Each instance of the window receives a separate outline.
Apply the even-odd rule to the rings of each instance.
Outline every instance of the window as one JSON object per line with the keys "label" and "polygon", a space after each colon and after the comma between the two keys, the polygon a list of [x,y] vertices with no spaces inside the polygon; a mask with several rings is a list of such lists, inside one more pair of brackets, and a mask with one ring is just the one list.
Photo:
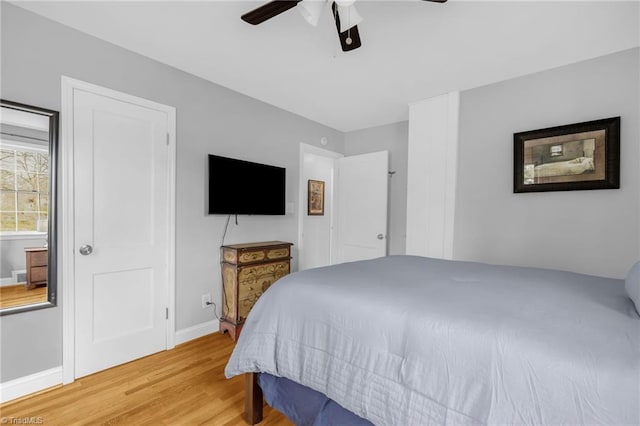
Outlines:
{"label": "window", "polygon": [[0,233],[18,233],[47,232],[48,221],[49,187],[48,167],[49,159],[48,150],[35,147],[3,144],[0,153]]}

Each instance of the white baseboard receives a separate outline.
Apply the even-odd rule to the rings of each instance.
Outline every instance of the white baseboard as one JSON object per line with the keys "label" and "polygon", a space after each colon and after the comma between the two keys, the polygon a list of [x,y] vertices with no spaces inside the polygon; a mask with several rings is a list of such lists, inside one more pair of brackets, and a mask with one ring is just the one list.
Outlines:
{"label": "white baseboard", "polygon": [[16,285],[16,284],[15,280],[11,277],[6,277],[8,278],[0,278],[0,286],[5,286]]}
{"label": "white baseboard", "polygon": [[214,320],[203,323],[197,325],[180,330],[176,331],[175,336],[175,344],[178,345],[197,338],[219,331],[219,320]]}
{"label": "white baseboard", "polygon": [[0,404],[32,393],[37,392],[56,385],[62,384],[62,367],[60,366],[5,382],[0,383]]}

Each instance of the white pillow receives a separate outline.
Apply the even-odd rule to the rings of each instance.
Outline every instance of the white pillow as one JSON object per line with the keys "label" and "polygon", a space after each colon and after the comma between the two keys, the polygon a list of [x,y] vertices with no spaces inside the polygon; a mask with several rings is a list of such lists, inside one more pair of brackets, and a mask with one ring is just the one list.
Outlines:
{"label": "white pillow", "polygon": [[633,265],[626,278],[625,283],[625,287],[627,292],[629,296],[635,304],[636,311],[640,314],[640,260]]}

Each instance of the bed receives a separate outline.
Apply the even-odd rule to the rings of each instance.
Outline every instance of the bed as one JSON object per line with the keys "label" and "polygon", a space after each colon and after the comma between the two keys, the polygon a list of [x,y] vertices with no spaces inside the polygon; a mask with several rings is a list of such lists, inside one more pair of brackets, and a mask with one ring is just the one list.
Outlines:
{"label": "bed", "polygon": [[594,159],[590,157],[578,157],[571,160],[548,163],[535,166],[536,165],[525,165],[525,180],[532,180],[536,178],[550,177],[567,176],[578,175],[586,173],[591,173],[595,171]]}
{"label": "bed", "polygon": [[319,393],[348,412],[376,425],[558,424],[587,424],[636,425],[640,423],[640,317],[625,289],[625,281],[558,271],[434,259],[414,256],[392,256],[366,261],[354,262],[297,272],[281,279],[259,299],[250,314],[224,372],[229,377],[246,373],[248,421],[254,424],[260,417],[262,394],[256,372],[283,379]]}
{"label": "bed", "polygon": [[535,173],[536,177],[547,177],[564,176],[577,175],[589,172],[593,172],[595,170],[594,159],[589,157],[579,157],[571,160],[544,164],[542,164],[535,167]]}

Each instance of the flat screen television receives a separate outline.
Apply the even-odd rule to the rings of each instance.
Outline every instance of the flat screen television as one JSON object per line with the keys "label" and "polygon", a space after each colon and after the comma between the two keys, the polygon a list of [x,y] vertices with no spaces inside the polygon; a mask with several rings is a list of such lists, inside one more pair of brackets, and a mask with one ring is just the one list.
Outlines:
{"label": "flat screen television", "polygon": [[213,155],[209,155],[209,214],[285,215],[285,188],[286,168]]}

